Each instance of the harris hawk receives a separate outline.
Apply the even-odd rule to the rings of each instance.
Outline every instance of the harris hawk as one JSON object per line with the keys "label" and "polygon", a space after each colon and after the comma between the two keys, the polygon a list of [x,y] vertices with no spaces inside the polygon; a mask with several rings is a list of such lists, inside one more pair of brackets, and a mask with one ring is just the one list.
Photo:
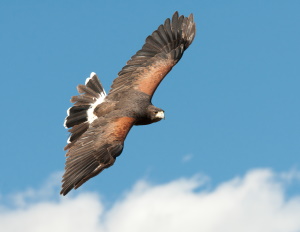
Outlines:
{"label": "harris hawk", "polygon": [[76,189],[88,180],[114,164],[116,157],[120,155],[123,149],[125,139],[132,126],[137,125],[145,125],[157,122],[164,118],[164,111],[152,105],[151,100],[156,89],[160,83],[181,58],[184,52],[192,42],[195,36],[195,25],[192,13],[189,17],[179,16],[176,11],[171,19],[166,19],[163,25],[160,25],[151,35],[147,37],[144,45],[127,63],[118,74],[118,77],[114,80],[109,93],[107,95],[104,89],[95,73],[91,73],[90,77],[86,79],[85,84],[76,86],[80,95],[71,97],[71,102],[75,104],[68,109],[64,125],[70,133],[68,143],[64,149],[68,150],[66,154],[67,158],[62,182],[63,182],[60,194],[65,195],[72,189]]}

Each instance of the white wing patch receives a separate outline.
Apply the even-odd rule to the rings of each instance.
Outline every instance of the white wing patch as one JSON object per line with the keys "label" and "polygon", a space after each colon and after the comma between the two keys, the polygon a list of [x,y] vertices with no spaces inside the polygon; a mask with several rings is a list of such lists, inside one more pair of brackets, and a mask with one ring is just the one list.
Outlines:
{"label": "white wing patch", "polygon": [[[105,101],[104,100],[107,94],[106,93],[103,87],[103,91],[100,94],[99,99],[98,97],[96,101],[94,102],[96,103],[91,104],[91,105],[87,112],[87,121],[91,124],[97,117],[94,113],[94,111],[97,105],[98,105]],[[85,84],[86,85],[92,77],[96,75],[96,73],[92,72],[90,75],[90,77],[86,79]]]}

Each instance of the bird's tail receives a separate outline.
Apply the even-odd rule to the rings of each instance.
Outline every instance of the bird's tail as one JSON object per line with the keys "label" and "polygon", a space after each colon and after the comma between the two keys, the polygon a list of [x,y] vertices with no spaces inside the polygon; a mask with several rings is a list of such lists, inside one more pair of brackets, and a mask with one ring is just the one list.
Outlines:
{"label": "bird's tail", "polygon": [[71,134],[68,140],[68,144],[65,148],[65,150],[69,148],[72,142],[73,142],[85,132],[88,128],[90,123],[95,120],[96,116],[93,113],[95,106],[102,103],[106,95],[105,91],[98,78],[95,73],[91,73],[90,77],[86,79],[85,85],[78,85],[77,89],[80,95],[74,96],[71,98],[71,102],[74,103],[74,106],[70,107],[67,112],[67,116],[65,119],[64,124],[65,128],[72,128],[68,130]]}

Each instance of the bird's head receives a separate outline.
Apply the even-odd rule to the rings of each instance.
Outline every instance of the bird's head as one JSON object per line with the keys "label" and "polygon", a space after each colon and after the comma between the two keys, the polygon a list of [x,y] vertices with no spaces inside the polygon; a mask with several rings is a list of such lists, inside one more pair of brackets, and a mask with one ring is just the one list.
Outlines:
{"label": "bird's head", "polygon": [[160,120],[165,118],[164,112],[165,111],[152,105],[148,107],[148,110],[149,116],[152,122],[156,122],[160,121]]}

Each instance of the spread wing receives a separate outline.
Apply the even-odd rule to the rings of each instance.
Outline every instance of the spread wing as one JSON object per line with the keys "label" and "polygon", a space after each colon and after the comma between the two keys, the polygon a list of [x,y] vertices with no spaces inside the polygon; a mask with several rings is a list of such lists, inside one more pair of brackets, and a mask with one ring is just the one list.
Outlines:
{"label": "spread wing", "polygon": [[114,81],[108,96],[117,98],[120,96],[117,93],[132,89],[140,91],[152,96],[159,84],[176,63],[180,60],[184,52],[192,42],[194,38],[196,29],[192,14],[188,17],[178,16],[178,12],[175,12],[171,21],[170,19],[166,19],[164,24],[159,26],[157,30],[147,37],[146,41],[141,50],[140,50],[132,57],[118,74],[119,75]]}
{"label": "spread wing", "polygon": [[91,178],[97,175],[106,168],[110,167],[115,161],[116,157],[120,155],[123,149],[124,140],[134,123],[135,119],[130,117],[122,117],[118,118],[100,117],[93,122],[90,126],[71,147],[66,154],[67,158],[65,170],[65,174],[63,176],[63,182],[61,194],[65,195],[74,188],[76,189]]}

